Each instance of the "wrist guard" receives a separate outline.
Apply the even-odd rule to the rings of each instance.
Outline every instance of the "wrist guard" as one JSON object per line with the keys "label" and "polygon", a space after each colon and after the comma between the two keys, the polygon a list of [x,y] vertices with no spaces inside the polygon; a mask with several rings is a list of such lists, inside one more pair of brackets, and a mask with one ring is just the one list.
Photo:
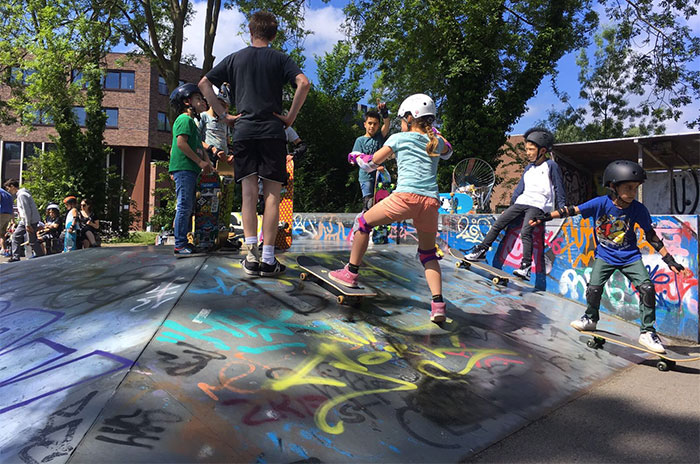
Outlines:
{"label": "wrist guard", "polygon": [[307,150],[307,145],[303,142],[302,142],[294,148],[293,156],[294,160],[300,160],[306,152]]}
{"label": "wrist guard", "polygon": [[364,153],[353,151],[348,154],[348,163],[352,165],[354,165],[358,163],[356,161],[359,156],[364,155]]}
{"label": "wrist guard", "polygon": [[[645,233],[648,243],[653,247],[655,251],[659,252],[664,246],[663,242],[662,241],[657,235],[653,229]],[[669,256],[671,255],[666,255]]]}
{"label": "wrist guard", "polygon": [[383,119],[384,119],[388,118],[389,114],[389,111],[387,107],[385,106],[384,108],[380,110],[380,114]]}
{"label": "wrist guard", "polygon": [[684,270],[684,267],[675,261],[674,257],[669,253],[666,254],[666,255],[661,258],[664,262],[669,268],[674,267],[678,270],[680,271]]}
{"label": "wrist guard", "polygon": [[377,168],[379,166],[372,161],[373,155],[366,154],[362,154],[362,156],[357,157],[356,162],[359,168],[369,173],[374,172]]}
{"label": "wrist guard", "polygon": [[[557,209],[557,211],[561,218],[565,218],[567,217],[576,215],[575,206],[564,206],[564,207]],[[551,219],[551,214],[550,216],[550,221]]]}

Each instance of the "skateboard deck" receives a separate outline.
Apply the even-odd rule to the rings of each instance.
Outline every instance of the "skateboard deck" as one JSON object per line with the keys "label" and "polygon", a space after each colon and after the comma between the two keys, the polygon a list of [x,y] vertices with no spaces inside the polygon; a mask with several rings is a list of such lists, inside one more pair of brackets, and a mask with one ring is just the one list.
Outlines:
{"label": "skateboard deck", "polygon": [[513,277],[503,271],[487,264],[480,262],[470,261],[466,260],[465,254],[460,250],[449,247],[448,250],[451,256],[457,259],[456,267],[459,268],[470,269],[472,266],[488,273],[493,283],[501,285],[504,285]]}
{"label": "skateboard deck", "polygon": [[279,227],[275,241],[275,247],[285,250],[291,247],[292,243],[293,206],[294,182],[294,163],[293,159],[289,159],[286,165],[288,178],[286,184],[282,186],[282,190],[280,194],[279,219]]}
{"label": "skateboard deck", "polygon": [[208,174],[200,173],[197,183],[195,205],[194,225],[193,236],[193,243],[196,248],[200,250],[205,251],[212,249],[219,244],[218,231],[218,218],[221,196],[221,186],[219,176],[216,172]]}
{"label": "skateboard deck", "polygon": [[220,175],[221,193],[221,198],[218,217],[218,226],[219,242],[222,246],[229,243],[229,237],[231,218],[231,213],[233,208],[235,184],[233,166],[225,161],[220,159],[217,164],[217,171]]}
{"label": "skateboard deck", "polygon": [[469,194],[465,193],[440,193],[440,203],[439,214],[466,214],[473,209],[473,199]]}
{"label": "skateboard deck", "polygon": [[336,282],[330,279],[328,275],[330,270],[318,263],[313,258],[306,256],[297,256],[297,264],[305,271],[300,274],[300,280],[313,280],[321,286],[325,288],[335,295],[339,304],[354,302],[359,302],[364,296],[371,297],[376,296],[376,293],[363,287],[347,287]]}
{"label": "skateboard deck", "polygon": [[591,348],[598,349],[602,348],[606,341],[619,345],[627,347],[651,354],[660,358],[657,362],[656,366],[661,371],[666,371],[675,366],[676,362],[688,362],[700,360],[700,355],[691,356],[675,352],[666,345],[666,353],[656,353],[641,345],[637,341],[612,332],[601,330],[595,330],[593,331],[578,331],[582,334],[589,335],[593,337],[587,341],[587,345]]}

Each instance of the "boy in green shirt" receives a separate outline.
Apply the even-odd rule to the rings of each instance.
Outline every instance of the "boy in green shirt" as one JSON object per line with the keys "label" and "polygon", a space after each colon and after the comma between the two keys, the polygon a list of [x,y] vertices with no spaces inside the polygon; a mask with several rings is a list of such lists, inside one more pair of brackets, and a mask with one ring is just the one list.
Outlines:
{"label": "boy in green shirt", "polygon": [[207,105],[197,85],[190,83],[185,83],[173,91],[170,96],[170,103],[180,115],[176,119],[172,128],[173,137],[169,167],[169,171],[175,181],[176,191],[176,213],[174,226],[175,244],[174,253],[177,258],[198,255],[192,245],[188,243],[187,234],[191,227],[191,218],[194,207],[194,201],[197,178],[201,169],[206,174],[213,172],[213,167],[207,156],[203,154],[200,132],[194,120],[199,117],[199,113],[206,111]]}

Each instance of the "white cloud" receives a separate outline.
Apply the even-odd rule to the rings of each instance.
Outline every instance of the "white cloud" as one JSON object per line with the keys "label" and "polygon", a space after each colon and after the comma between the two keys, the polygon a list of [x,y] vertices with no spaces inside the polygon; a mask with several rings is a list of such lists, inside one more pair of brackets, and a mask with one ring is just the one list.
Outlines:
{"label": "white cloud", "polygon": [[[246,22],[245,17],[237,10],[226,9],[222,8],[219,14],[217,32],[214,43],[213,52],[215,58],[214,65],[230,54],[247,46],[243,36],[239,34],[241,30],[240,26]],[[196,65],[200,67],[203,63],[204,28],[207,2],[205,1],[192,3],[195,13],[190,25],[185,28],[184,35],[186,39],[183,45],[183,53],[194,56]]]}
{"label": "white cloud", "polygon": [[329,5],[319,9],[313,9],[309,8],[306,12],[304,23],[306,29],[313,33],[306,38],[304,45],[306,58],[313,59],[313,55],[321,55],[332,50],[333,46],[339,41],[345,38],[344,33],[339,28],[345,19],[345,15],[342,9],[334,7]]}

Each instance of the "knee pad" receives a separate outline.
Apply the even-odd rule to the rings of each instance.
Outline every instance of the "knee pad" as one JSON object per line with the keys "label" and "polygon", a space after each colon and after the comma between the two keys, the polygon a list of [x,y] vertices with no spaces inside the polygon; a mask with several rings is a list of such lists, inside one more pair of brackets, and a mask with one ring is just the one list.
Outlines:
{"label": "knee pad", "polygon": [[364,217],[364,213],[360,213],[357,217],[355,222],[354,231],[366,234],[370,234],[372,227],[368,225]]}
{"label": "knee pad", "polygon": [[654,285],[651,281],[647,280],[637,287],[642,305],[655,309],[655,289]]}
{"label": "knee pad", "polygon": [[586,302],[591,306],[595,308],[599,308],[603,290],[603,286],[598,286],[588,285],[586,292]]}
{"label": "knee pad", "polygon": [[442,259],[437,255],[436,248],[434,248],[427,250],[423,250],[419,248],[418,250],[419,258],[421,262],[424,267],[429,261]]}

